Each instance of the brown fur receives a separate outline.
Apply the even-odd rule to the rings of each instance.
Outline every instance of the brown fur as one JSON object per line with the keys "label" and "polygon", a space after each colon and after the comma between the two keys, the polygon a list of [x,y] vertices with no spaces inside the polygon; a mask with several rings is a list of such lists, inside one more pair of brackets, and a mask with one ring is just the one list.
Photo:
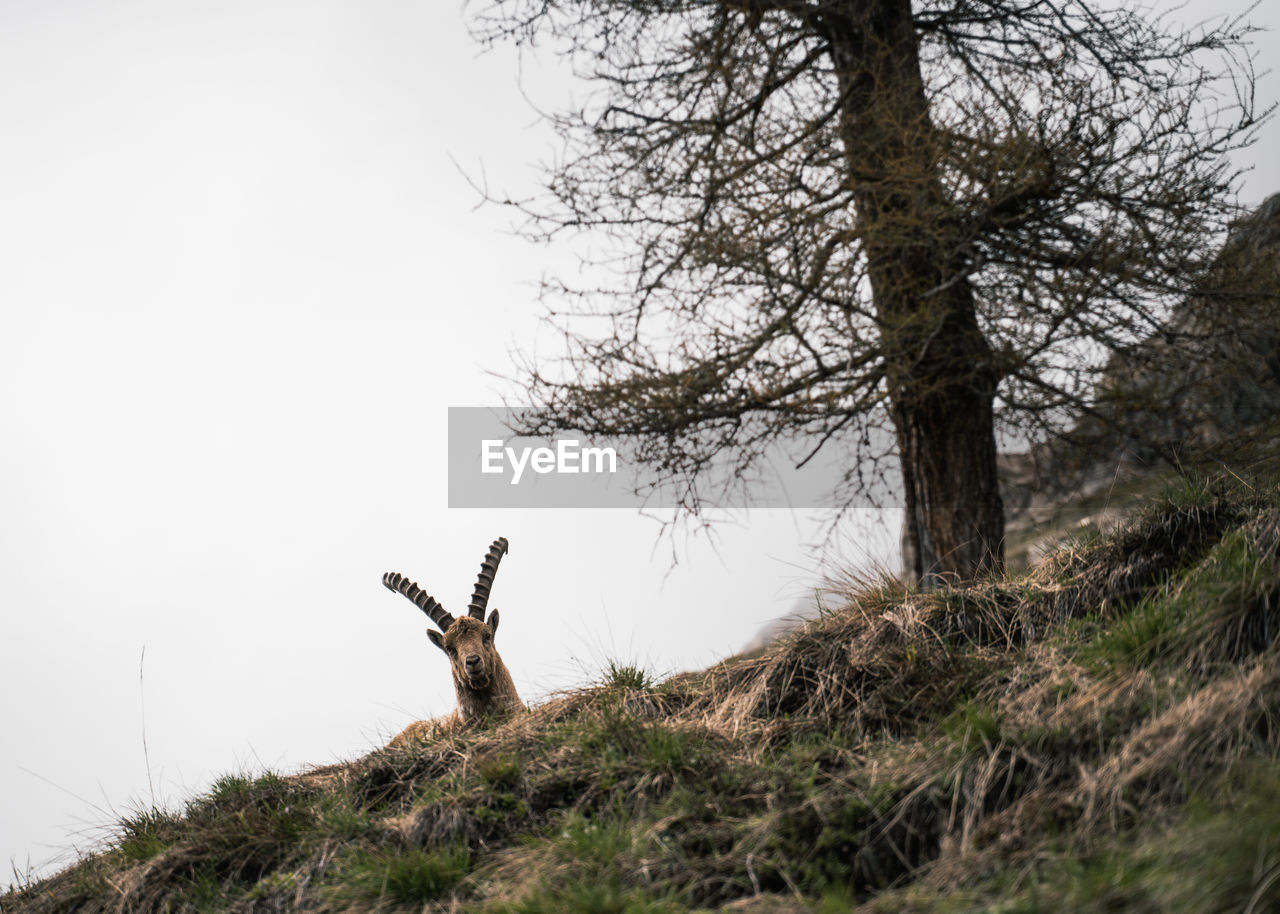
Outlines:
{"label": "brown fur", "polygon": [[500,538],[493,543],[482,567],[468,615],[455,618],[415,584],[394,572],[383,576],[384,585],[408,598],[427,614],[443,631],[428,630],[429,639],[449,657],[458,705],[456,712],[445,718],[412,724],[391,741],[390,747],[400,747],[439,731],[469,726],[485,721],[503,720],[516,711],[525,709],[510,673],[496,650],[495,641],[500,614],[494,609],[485,620],[484,611],[499,561],[508,548],[506,538]]}
{"label": "brown fur", "polygon": [[[449,656],[458,705],[457,710],[448,716],[430,721],[418,721],[408,726],[389,743],[390,748],[399,748],[435,735],[486,721],[498,721],[526,708],[518,694],[512,677],[493,644],[499,616],[496,610],[490,613],[487,623],[468,617],[457,618],[444,635],[428,629],[428,637]],[[469,669],[466,661],[469,656],[476,660]]]}
{"label": "brown fur", "polygon": [[449,657],[458,705],[458,713],[464,723],[470,724],[482,719],[505,717],[513,711],[524,708],[510,673],[498,653],[494,641],[498,624],[498,612],[494,610],[485,622],[468,617],[459,617],[443,635],[429,630],[428,635]]}

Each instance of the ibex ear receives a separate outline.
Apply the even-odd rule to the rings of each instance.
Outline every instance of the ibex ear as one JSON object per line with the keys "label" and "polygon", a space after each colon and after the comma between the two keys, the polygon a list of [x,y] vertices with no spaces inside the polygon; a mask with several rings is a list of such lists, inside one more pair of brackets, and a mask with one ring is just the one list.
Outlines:
{"label": "ibex ear", "polygon": [[487,623],[491,630],[495,635],[499,624],[499,614],[497,609],[493,609],[490,613],[487,620]]}
{"label": "ibex ear", "polygon": [[438,647],[443,651],[447,652],[444,643],[443,635],[439,632],[429,628],[427,631],[428,638]]}

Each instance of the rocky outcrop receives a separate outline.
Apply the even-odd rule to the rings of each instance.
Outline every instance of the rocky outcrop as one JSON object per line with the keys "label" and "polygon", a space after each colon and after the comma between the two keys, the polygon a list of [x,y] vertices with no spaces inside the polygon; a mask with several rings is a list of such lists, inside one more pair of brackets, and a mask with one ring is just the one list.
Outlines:
{"label": "rocky outcrop", "polygon": [[1229,463],[1252,434],[1272,435],[1280,413],[1280,193],[1234,225],[1200,292],[1180,304],[1163,330],[1111,362],[1098,389],[1097,414],[1082,421],[1061,437],[1027,453],[1000,455],[1010,557],[1018,565],[1071,528],[1085,523],[1104,527],[1124,514],[1124,494],[1145,476],[1207,457]]}

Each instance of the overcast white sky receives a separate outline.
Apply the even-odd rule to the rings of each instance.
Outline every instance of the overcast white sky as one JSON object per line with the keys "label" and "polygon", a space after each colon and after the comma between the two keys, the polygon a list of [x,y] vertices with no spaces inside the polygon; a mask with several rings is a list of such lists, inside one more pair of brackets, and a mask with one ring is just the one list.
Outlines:
{"label": "overcast white sky", "polygon": [[[550,144],[520,92],[512,53],[476,54],[457,5],[424,0],[225,0],[216,4],[149,0],[0,0],[0,786],[0,858],[25,871],[88,846],[117,815],[158,802],[174,804],[231,770],[294,769],[366,753],[411,720],[447,712],[454,702],[444,659],[424,636],[425,618],[378,583],[383,570],[403,570],[456,612],[464,607],[483,551],[497,534],[511,539],[491,603],[504,611],[498,642],[527,700],[588,679],[610,658],[639,662],[657,673],[702,666],[738,648],[763,623],[785,612],[818,576],[811,520],[763,511],[721,529],[717,548],[681,541],[677,567],[655,521],[624,511],[449,511],[444,495],[445,408],[498,403],[511,349],[535,338],[540,313],[530,282],[566,257],[510,236],[508,213],[482,208],[450,158],[513,190],[529,185]],[[1245,189],[1251,203],[1280,188],[1280,142],[1274,124],[1246,161],[1267,163]],[[846,540],[843,559],[854,565],[890,556],[897,526],[872,531]],[[531,94],[554,98],[568,79],[552,67],[525,76]],[[1184,16],[1220,12],[1223,3],[1195,0]],[[1280,26],[1278,5],[1269,0],[1254,19]],[[1265,37],[1264,64],[1275,61],[1275,34]],[[1262,82],[1265,99],[1280,95],[1272,75]]]}

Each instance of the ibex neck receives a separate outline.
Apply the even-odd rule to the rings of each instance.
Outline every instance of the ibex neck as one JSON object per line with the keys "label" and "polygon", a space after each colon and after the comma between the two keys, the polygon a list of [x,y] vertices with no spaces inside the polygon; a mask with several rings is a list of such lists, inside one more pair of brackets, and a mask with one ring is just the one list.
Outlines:
{"label": "ibex neck", "polygon": [[455,676],[454,680],[459,712],[464,721],[471,722],[484,718],[503,717],[522,706],[512,678],[505,665],[499,660],[494,670],[488,686],[482,689],[474,689],[465,681]]}

